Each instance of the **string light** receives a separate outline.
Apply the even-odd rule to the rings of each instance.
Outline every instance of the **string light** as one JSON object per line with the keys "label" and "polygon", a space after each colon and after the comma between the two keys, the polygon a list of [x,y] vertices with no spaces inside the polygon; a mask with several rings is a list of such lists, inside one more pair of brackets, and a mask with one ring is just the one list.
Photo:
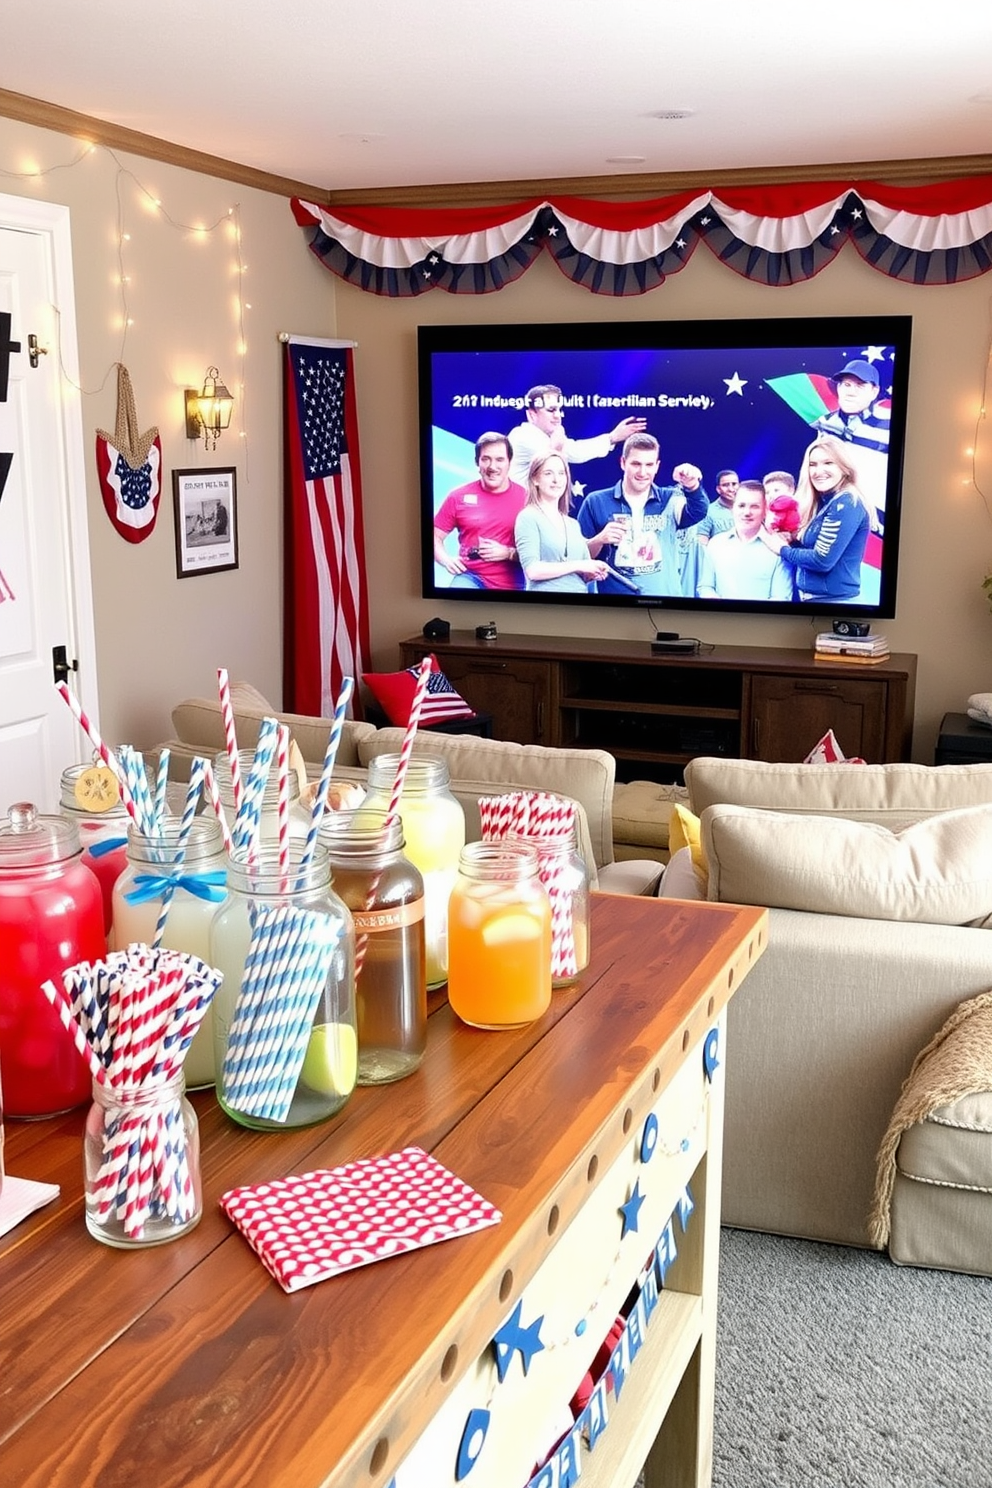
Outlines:
{"label": "string light", "polygon": [[235,261],[231,271],[237,284],[233,312],[237,332],[236,353],[240,361],[237,406],[240,437],[247,447],[245,366],[247,347],[244,318],[245,307],[241,286],[247,267],[243,259],[240,202],[230,206],[214,222],[189,224],[176,219],[167,211],[162,202],[122,161],[112,148],[81,139],[79,151],[67,160],[42,169],[33,161],[20,171],[0,169],[0,177],[35,184],[58,171],[73,169],[102,151],[113,161],[116,168],[114,181],[116,228],[114,248],[117,269],[110,279],[119,291],[120,305],[113,325],[120,335],[117,351],[99,385],[85,389],[68,374],[62,355],[61,320],[56,309],[59,368],[63,379],[78,393],[89,396],[101,393],[119,363],[124,363],[129,330],[136,325],[127,294],[133,279],[125,263],[125,250],[132,240],[131,232],[126,231],[124,182],[133,184],[143,209],[196,244],[208,244],[215,231],[225,227],[235,251]]}

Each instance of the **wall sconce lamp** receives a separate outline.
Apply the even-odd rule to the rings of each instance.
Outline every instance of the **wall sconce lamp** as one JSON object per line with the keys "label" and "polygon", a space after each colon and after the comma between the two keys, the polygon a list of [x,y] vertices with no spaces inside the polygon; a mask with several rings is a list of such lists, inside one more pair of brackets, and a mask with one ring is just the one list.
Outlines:
{"label": "wall sconce lamp", "polygon": [[196,440],[203,434],[206,449],[215,449],[218,435],[230,425],[234,403],[233,397],[221,378],[217,366],[207,368],[202,390],[185,389],[186,438]]}

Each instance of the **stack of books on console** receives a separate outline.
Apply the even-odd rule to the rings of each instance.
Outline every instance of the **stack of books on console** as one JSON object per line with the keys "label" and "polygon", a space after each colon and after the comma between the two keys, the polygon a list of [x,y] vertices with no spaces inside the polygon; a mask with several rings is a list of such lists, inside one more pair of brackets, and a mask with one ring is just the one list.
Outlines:
{"label": "stack of books on console", "polygon": [[860,637],[838,634],[832,631],[820,633],[815,638],[814,659],[848,663],[877,664],[890,658],[889,642],[885,636],[875,633]]}

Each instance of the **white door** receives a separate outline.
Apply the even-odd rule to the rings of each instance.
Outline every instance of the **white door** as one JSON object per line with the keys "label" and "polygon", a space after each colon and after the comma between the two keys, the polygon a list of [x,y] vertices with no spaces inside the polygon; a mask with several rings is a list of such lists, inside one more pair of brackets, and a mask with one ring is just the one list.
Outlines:
{"label": "white door", "polygon": [[[54,648],[63,646],[69,663],[78,664],[67,680],[88,711],[96,712],[95,665],[80,409],[74,385],[78,380],[67,208],[0,195],[0,399],[3,393],[3,362],[7,359],[6,332],[19,350],[9,352],[6,398],[0,401],[0,811],[0,821],[13,801],[30,800],[49,813],[57,808],[59,778],[65,766],[91,755],[80,730],[54,685]],[[31,355],[30,337],[37,337],[38,353]]]}

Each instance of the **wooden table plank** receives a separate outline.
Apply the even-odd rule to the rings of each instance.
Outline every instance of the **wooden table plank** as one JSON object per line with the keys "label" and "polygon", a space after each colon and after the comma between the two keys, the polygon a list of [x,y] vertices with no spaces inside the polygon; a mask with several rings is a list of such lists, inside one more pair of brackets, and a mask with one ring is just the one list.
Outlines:
{"label": "wooden table plank", "polygon": [[[0,1283],[5,1394],[0,1476],[30,1488],[129,1488],[137,1481],[216,1488],[305,1488],[322,1483],[385,1483],[449,1383],[487,1342],[507,1307],[499,1285],[508,1269],[518,1290],[539,1262],[546,1206],[565,1174],[584,1172],[589,1150],[645,1101],[721,1007],[763,943],[763,911],[595,896],[591,971],[575,989],[556,994],[549,1017],[525,1029],[497,1035],[466,1029],[444,1007],[431,1018],[427,1057],[421,1071],[390,1088],[359,1091],[336,1121],[303,1133],[261,1134],[235,1129],[211,1102],[202,1113],[205,1218],[193,1233],[154,1251],[115,1252],[90,1239],[82,1225],[80,1172],[53,1218],[37,1222],[28,1242],[6,1247]],[[431,1248],[285,1296],[217,1208],[219,1195],[233,1185],[411,1145],[426,1146],[504,1210],[503,1223],[464,1242]],[[37,1135],[20,1141],[15,1127],[9,1166],[24,1177],[53,1162]],[[52,1128],[63,1173],[74,1134],[71,1119]]]}

